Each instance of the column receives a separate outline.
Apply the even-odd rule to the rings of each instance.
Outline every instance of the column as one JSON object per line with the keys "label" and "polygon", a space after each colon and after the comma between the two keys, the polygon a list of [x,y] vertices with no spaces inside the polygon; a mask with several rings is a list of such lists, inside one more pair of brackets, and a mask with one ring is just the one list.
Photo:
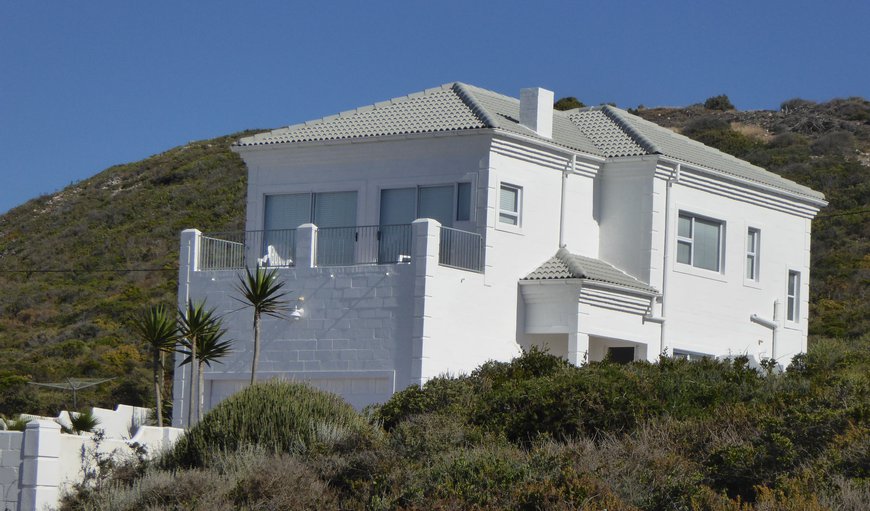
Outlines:
{"label": "column", "polygon": [[585,365],[589,360],[589,336],[590,335],[578,332],[568,333],[568,359],[570,363],[576,366]]}
{"label": "column", "polygon": [[296,242],[294,266],[297,268],[310,268],[316,266],[316,247],[318,227],[310,222],[299,226],[296,230]]}
{"label": "column", "polygon": [[60,437],[61,429],[59,425],[53,421],[43,420],[36,420],[27,424],[25,429],[19,485],[20,490],[18,511],[34,511],[56,507],[58,503],[60,479]]}
{"label": "column", "polygon": [[430,319],[427,308],[431,290],[428,284],[428,280],[434,277],[434,273],[438,265],[438,258],[440,239],[440,223],[431,219],[417,219],[412,224],[412,262],[415,273],[414,296],[414,314],[412,340],[411,383],[422,386],[431,378],[437,376],[427,367],[431,356],[432,347],[429,333],[431,327],[428,323]]}

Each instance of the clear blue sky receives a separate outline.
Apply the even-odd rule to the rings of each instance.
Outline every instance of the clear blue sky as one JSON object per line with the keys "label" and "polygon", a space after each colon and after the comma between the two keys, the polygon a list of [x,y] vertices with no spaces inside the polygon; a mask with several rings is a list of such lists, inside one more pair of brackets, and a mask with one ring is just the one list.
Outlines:
{"label": "clear blue sky", "polygon": [[487,1],[483,0],[310,2],[272,1],[0,1],[0,212],[99,172],[110,165],[134,161],[184,143],[252,128],[274,128],[323,116],[457,80],[517,96],[520,87],[541,86],[554,90],[557,97],[573,95],[590,105],[613,101],[621,107],[687,105],[724,92],[741,109],[777,108],[783,100],[796,97],[818,100],[857,95],[870,98],[870,4],[867,0],[787,1]]}

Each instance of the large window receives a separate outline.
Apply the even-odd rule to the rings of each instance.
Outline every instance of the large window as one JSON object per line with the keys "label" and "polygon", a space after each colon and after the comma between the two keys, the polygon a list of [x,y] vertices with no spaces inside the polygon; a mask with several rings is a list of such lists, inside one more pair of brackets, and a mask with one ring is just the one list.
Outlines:
{"label": "large window", "polygon": [[336,192],[266,195],[265,202],[263,247],[263,254],[276,254],[284,260],[289,260],[293,257],[292,236],[287,233],[305,223],[315,223],[321,230],[318,236],[318,253],[327,254],[329,258],[318,263],[348,264],[353,260],[357,209],[357,191]]}
{"label": "large window", "polygon": [[723,222],[692,215],[680,211],[678,222],[677,251],[677,262],[699,268],[718,272],[721,271],[723,228]]}
{"label": "large window", "polygon": [[749,228],[747,232],[746,249],[746,258],[745,277],[747,280],[758,281],[759,277],[760,236],[760,230],[753,228]]}
{"label": "large window", "polygon": [[791,270],[788,272],[787,291],[787,306],[786,317],[788,321],[797,322],[800,318],[800,273],[796,271]]}
{"label": "large window", "polygon": [[501,184],[499,196],[499,222],[514,226],[519,226],[521,218],[521,202],[522,188],[507,184]]}

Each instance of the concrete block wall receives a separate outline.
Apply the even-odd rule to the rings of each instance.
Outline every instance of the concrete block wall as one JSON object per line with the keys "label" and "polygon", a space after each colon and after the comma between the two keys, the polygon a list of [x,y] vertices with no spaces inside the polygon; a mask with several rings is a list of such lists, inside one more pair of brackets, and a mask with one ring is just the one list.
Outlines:
{"label": "concrete block wall", "polygon": [[[86,464],[95,462],[90,453],[96,450],[103,454],[124,458],[134,454],[131,444],[136,443],[145,447],[147,454],[151,456],[171,447],[183,433],[182,429],[141,426],[133,437],[129,439],[129,431],[123,428],[114,428],[107,424],[106,437],[97,444],[92,434],[74,435],[61,433],[61,427],[54,418],[36,418],[28,423],[24,432],[0,431],[0,511],[33,511],[54,508],[63,493],[82,480]],[[146,413],[147,409],[125,406],[120,406],[117,411],[98,409],[107,417],[133,417]],[[113,431],[121,434],[112,438]]]}
{"label": "concrete block wall", "polygon": [[19,470],[21,459],[21,452],[23,448],[23,441],[24,433],[17,431],[0,431],[0,511],[15,511],[17,507],[19,488],[18,490]]}

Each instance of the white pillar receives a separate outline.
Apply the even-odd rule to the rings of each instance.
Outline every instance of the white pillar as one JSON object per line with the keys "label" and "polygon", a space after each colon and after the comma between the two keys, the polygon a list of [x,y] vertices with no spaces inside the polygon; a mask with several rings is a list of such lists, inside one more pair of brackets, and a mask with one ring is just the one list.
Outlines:
{"label": "white pillar", "polygon": [[[202,233],[196,229],[187,229],[181,232],[179,257],[178,294],[178,310],[186,310],[187,304],[190,299],[190,284],[192,273],[198,271],[198,266],[200,242]],[[180,353],[176,353],[174,357],[176,367],[173,382],[173,416],[172,425],[176,427],[186,427],[186,414],[182,412],[187,409],[187,399],[191,377],[191,363],[180,367],[178,365],[184,357]]]}
{"label": "white pillar", "polygon": [[310,268],[315,266],[316,262],[316,247],[318,227],[310,222],[299,226],[296,230],[296,244],[294,266],[297,268]]}
{"label": "white pillar", "polygon": [[441,225],[438,221],[430,219],[417,219],[412,224],[412,262],[415,273],[414,296],[414,313],[412,338],[411,383],[421,386],[437,375],[430,365],[432,346],[430,336],[431,327],[428,323],[430,316],[427,309],[431,291],[428,281],[433,277],[438,264]]}
{"label": "white pillar", "polygon": [[586,334],[578,332],[568,333],[568,359],[570,363],[576,366],[580,366],[589,362],[589,336]]}
{"label": "white pillar", "polygon": [[61,428],[55,421],[37,420],[28,423],[25,429],[19,483],[20,492],[18,507],[18,511],[34,511],[57,507],[58,502],[59,488],[61,481],[59,461]]}

